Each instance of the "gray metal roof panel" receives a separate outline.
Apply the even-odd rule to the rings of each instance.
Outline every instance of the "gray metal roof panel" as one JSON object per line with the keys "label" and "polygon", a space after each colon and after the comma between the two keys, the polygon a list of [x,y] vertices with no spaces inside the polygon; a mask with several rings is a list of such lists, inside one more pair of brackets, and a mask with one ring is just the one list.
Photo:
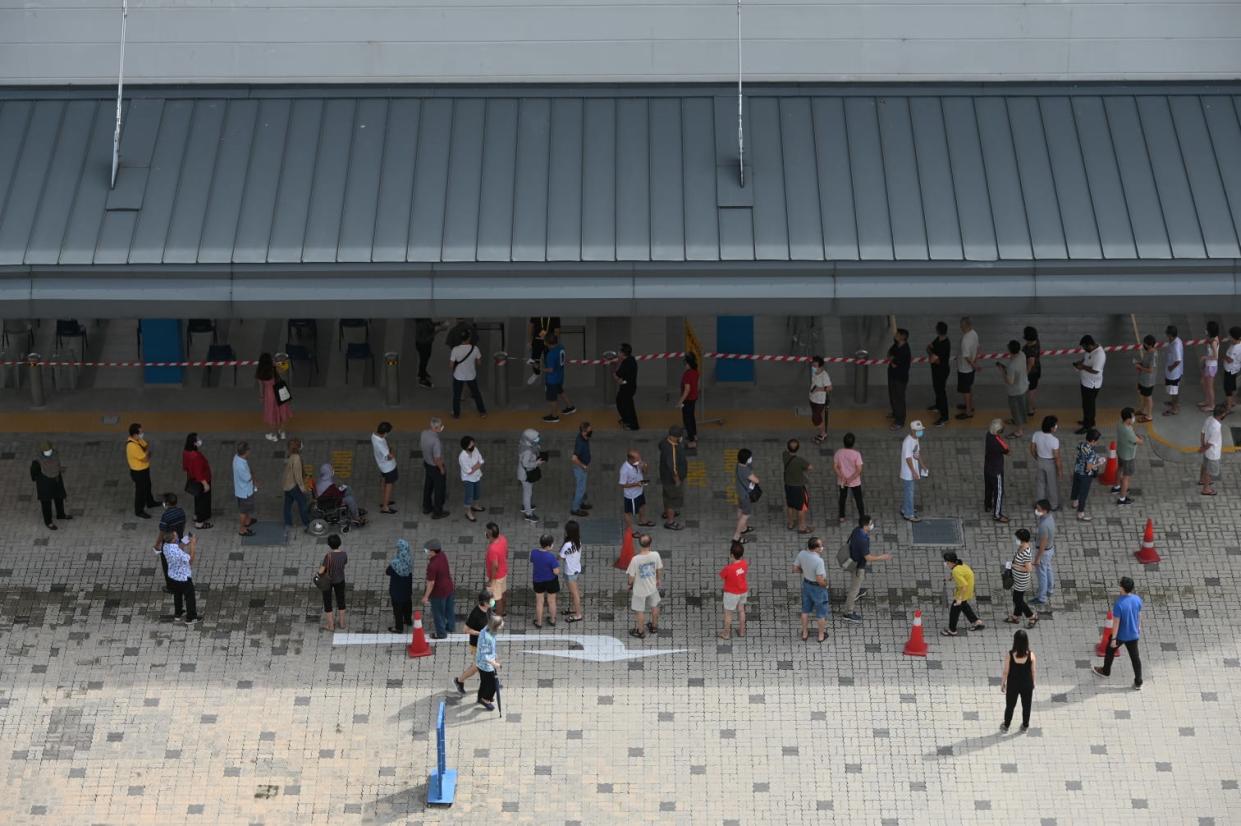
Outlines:
{"label": "gray metal roof panel", "polygon": [[685,261],[684,188],[683,176],[684,166],[681,102],[674,99],[650,100],[650,148],[651,260]]}
{"label": "gray metal roof panel", "polygon": [[616,176],[616,105],[614,100],[586,100],[584,112],[583,181],[582,206],[583,219],[582,240],[582,261],[615,261],[617,256],[616,237]]}
{"label": "gray metal roof panel", "polygon": [[350,99],[331,99],[324,106],[321,137],[312,178],[312,186],[309,196],[305,232],[301,261],[306,262],[333,262],[337,260],[346,185],[350,172],[350,161],[354,136],[358,130],[355,124],[357,102]]}
{"label": "gray metal roof panel", "polygon": [[1196,96],[1176,96],[1169,99],[1173,118],[1194,200],[1197,207],[1197,215],[1208,252],[1211,257],[1241,257],[1241,245],[1233,225],[1231,212],[1221,181],[1221,169],[1204,118],[1201,100]]}
{"label": "gray metal roof panel", "polygon": [[713,261],[719,259],[719,225],[716,213],[716,176],[714,152],[708,150],[714,145],[713,98],[688,98],[683,100],[682,115],[682,131],[683,145],[681,151],[683,167],[685,258],[691,261]]}
{"label": "gray metal roof panel", "polygon": [[871,98],[849,98],[844,101],[845,120],[859,243],[859,255],[862,260],[890,260],[894,258],[887,199],[887,193],[875,100]]}
{"label": "gray metal roof panel", "polygon": [[275,205],[267,247],[266,261],[270,263],[302,262],[306,238],[306,226],[317,156],[323,130],[323,111],[326,101],[322,99],[300,99],[292,103],[276,194]]}
{"label": "gray metal roof panel", "polygon": [[194,263],[198,260],[209,196],[215,178],[217,153],[220,147],[227,101],[197,101],[193,105],[188,141],[163,251],[163,263]]}
{"label": "gray metal roof panel", "polygon": [[891,222],[894,257],[899,260],[926,260],[928,256],[927,234],[921,201],[921,191],[911,118],[906,97],[887,97],[879,99],[877,106],[881,146],[885,169],[888,209]]}
{"label": "gray metal roof panel", "polygon": [[792,260],[823,260],[822,220],[820,211],[811,109],[809,100],[805,98],[785,98],[779,100],[780,114],[781,154],[787,161],[783,168],[788,228],[789,256]]}
{"label": "gray metal roof panel", "polygon": [[857,213],[854,198],[854,185],[842,99],[824,97],[811,99],[812,124],[818,182],[822,230],[826,258],[832,260],[859,260]]}
{"label": "gray metal roof panel", "polygon": [[785,189],[784,185],[785,163],[780,143],[780,126],[777,99],[767,97],[751,99],[752,129],[751,134],[754,201],[753,219],[756,260],[789,260],[789,238]]}
{"label": "gray metal roof panel", "polygon": [[616,260],[650,261],[650,157],[648,111],[649,100],[643,98],[627,98],[616,101],[615,185],[616,189]]}
{"label": "gray metal roof panel", "polygon": [[1137,106],[1142,122],[1142,130],[1146,137],[1149,152],[1174,258],[1205,257],[1204,244],[1196,206],[1189,187],[1187,171],[1173,123],[1167,97],[1137,97]]}
{"label": "gray metal roof panel", "polygon": [[909,102],[918,172],[922,212],[926,228],[929,257],[933,260],[961,260],[963,249],[940,99],[913,97]]}
{"label": "gray metal roof panel", "polygon": [[245,190],[260,103],[252,100],[228,101],[214,173],[209,185],[209,192],[197,254],[198,264],[227,263],[232,259],[238,226],[238,218]]}
{"label": "gray metal roof panel", "polygon": [[583,165],[583,100],[570,98],[552,101],[549,155],[547,219],[547,259],[554,261],[580,261],[582,253],[582,220],[581,216]]}
{"label": "gray metal roof panel", "polygon": [[1158,190],[1151,167],[1149,150],[1143,132],[1135,99],[1128,97],[1107,98],[1104,103],[1120,176],[1136,241],[1138,258],[1168,258],[1171,250]]}
{"label": "gray metal roof panel", "polygon": [[1074,260],[1102,258],[1102,252],[1092,199],[1085,175],[1085,164],[1078,141],[1069,97],[1049,96],[1039,99],[1039,108],[1045,137],[1068,250],[1068,258]]}
{"label": "gray metal roof panel", "polygon": [[1064,234],[1042,122],[1037,99],[1032,97],[1013,97],[1006,100],[1006,107],[1009,119],[1029,230],[1033,257],[1037,259],[1063,259],[1067,256]]}
{"label": "gray metal roof panel", "polygon": [[425,101],[420,110],[407,253],[407,260],[420,261],[441,261],[445,204],[454,101],[447,99],[436,99]]}
{"label": "gray metal roof panel", "polygon": [[90,265],[93,261],[109,190],[110,164],[114,124],[114,107],[100,102],[96,109],[90,140],[81,170],[73,205],[69,212],[66,228],[60,244],[58,265]]}
{"label": "gray metal roof panel", "polygon": [[1015,150],[1007,116],[1006,101],[1002,98],[976,99],[974,106],[978,127],[999,255],[1004,260],[1032,258],[1029,227],[1015,155]]}
{"label": "gray metal roof panel", "polygon": [[512,261],[542,261],[547,259],[547,215],[551,101],[544,98],[522,99],[518,112],[517,161],[514,201]]}
{"label": "gray metal roof panel", "polygon": [[35,222],[31,230],[25,254],[26,262],[34,264],[54,264],[58,263],[68,221],[77,187],[82,177],[82,166],[85,161],[97,106],[96,101],[68,101],[54,154],[57,161],[49,170]]}
{"label": "gray metal roof panel", "polygon": [[407,245],[410,222],[417,142],[420,124],[421,102],[403,99],[390,101],[384,138],[383,161],[378,183],[377,203],[370,260],[377,262],[404,262],[407,258]]}
{"label": "gray metal roof panel", "polygon": [[486,102],[482,100],[466,100],[454,102],[444,218],[442,261],[476,261],[478,243],[478,224]]}
{"label": "gray metal roof panel", "polygon": [[1072,99],[1071,106],[1086,170],[1086,178],[1091,194],[1103,249],[1104,257],[1125,259],[1137,257],[1129,209],[1120,179],[1110,131],[1100,97],[1077,97]]}
{"label": "gray metal roof panel", "polygon": [[31,229],[45,189],[66,106],[64,101],[42,101],[35,104],[26,127],[22,148],[15,172],[12,176],[5,210],[0,219],[0,265],[20,263],[25,260]]}
{"label": "gray metal roof panel", "polygon": [[516,138],[518,102],[513,100],[488,100],[485,117],[486,123],[482,152],[481,183],[478,224],[477,261],[508,262],[511,258],[516,160]]}
{"label": "gray metal roof panel", "polygon": [[232,263],[265,263],[268,259],[268,252],[275,216],[286,143],[289,139],[290,121],[294,103],[289,100],[264,100],[260,105],[255,130],[252,136],[246,177],[237,225],[235,245],[232,254]]}
{"label": "gray metal roof panel", "polygon": [[338,243],[335,260],[350,262],[371,260],[374,240],[380,176],[385,157],[385,141],[389,101],[381,100],[359,100],[355,118],[353,137],[351,142],[349,170],[339,228]]}
{"label": "gray metal roof panel", "polygon": [[965,260],[980,261],[996,260],[997,246],[989,190],[977,122],[972,99],[958,96],[943,99],[942,104],[949,151],[949,163],[954,183]]}

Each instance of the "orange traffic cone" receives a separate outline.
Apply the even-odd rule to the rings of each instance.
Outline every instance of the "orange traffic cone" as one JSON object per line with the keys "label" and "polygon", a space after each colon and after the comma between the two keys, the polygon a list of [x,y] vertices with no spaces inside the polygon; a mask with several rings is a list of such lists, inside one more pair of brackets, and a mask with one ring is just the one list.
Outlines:
{"label": "orange traffic cone", "polygon": [[922,620],[922,614],[921,610],[915,610],[913,622],[910,636],[903,650],[904,654],[910,656],[918,656],[925,657],[928,653],[928,647],[924,638]]}
{"label": "orange traffic cone", "polygon": [[433,650],[426,638],[423,627],[421,611],[415,611],[414,615],[413,628],[411,640],[407,650],[410,658],[429,656],[433,654]]}
{"label": "orange traffic cone", "polygon": [[1096,646],[1095,651],[1095,655],[1099,657],[1105,656],[1106,650],[1113,634],[1114,624],[1114,616],[1112,610],[1109,608],[1100,640]]}
{"label": "orange traffic cone", "polygon": [[1098,478],[1099,483],[1105,485],[1112,486],[1117,484],[1118,470],[1117,446],[1115,441],[1111,441],[1109,447],[1109,456],[1104,471]]}
{"label": "orange traffic cone", "polygon": [[1155,549],[1153,519],[1148,518],[1140,550],[1135,555],[1138,561],[1142,564],[1151,564],[1160,562],[1161,558]]}
{"label": "orange traffic cone", "polygon": [[634,555],[633,530],[627,526],[624,531],[621,548],[618,558],[614,564],[615,568],[622,571],[626,571]]}

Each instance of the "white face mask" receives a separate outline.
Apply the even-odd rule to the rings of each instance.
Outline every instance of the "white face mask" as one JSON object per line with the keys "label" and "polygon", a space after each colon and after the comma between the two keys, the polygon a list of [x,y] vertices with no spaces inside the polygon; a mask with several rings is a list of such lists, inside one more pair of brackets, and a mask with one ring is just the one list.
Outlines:
{"label": "white face mask", "polygon": [[748,466],[752,465],[753,461],[752,457],[746,460],[748,461],[746,462],[747,466]]}
{"label": "white face mask", "polygon": [[145,434],[142,430],[137,434],[136,438],[140,440],[144,439],[145,438]]}
{"label": "white face mask", "polygon": [[47,450],[42,452],[42,455],[47,458],[49,458],[53,455],[54,451],[52,450]]}
{"label": "white face mask", "polygon": [[196,447],[201,448],[203,445],[203,441],[200,439],[195,442]]}

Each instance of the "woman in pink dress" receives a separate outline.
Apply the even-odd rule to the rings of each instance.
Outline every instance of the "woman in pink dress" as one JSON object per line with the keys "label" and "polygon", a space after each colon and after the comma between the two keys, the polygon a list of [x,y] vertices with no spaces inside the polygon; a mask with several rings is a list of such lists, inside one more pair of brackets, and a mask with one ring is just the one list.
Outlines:
{"label": "woman in pink dress", "polygon": [[255,376],[260,388],[260,397],[263,408],[263,419],[270,431],[264,435],[267,440],[274,442],[287,438],[284,427],[292,415],[291,401],[280,403],[276,391],[277,373],[272,357],[270,353],[261,353]]}

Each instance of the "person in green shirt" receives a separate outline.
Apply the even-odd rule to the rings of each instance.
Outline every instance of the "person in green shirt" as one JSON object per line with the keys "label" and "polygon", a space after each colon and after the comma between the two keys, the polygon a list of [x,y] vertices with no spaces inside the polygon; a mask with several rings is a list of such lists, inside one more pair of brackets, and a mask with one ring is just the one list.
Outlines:
{"label": "person in green shirt", "polygon": [[1133,501],[1128,495],[1131,478],[1135,470],[1137,446],[1144,443],[1143,437],[1135,432],[1135,412],[1133,408],[1127,407],[1121,410],[1121,420],[1117,428],[1117,436],[1118,482],[1110,490],[1114,493],[1119,493],[1117,504],[1121,506],[1131,505]]}
{"label": "person in green shirt", "polygon": [[797,439],[789,439],[782,459],[784,471],[783,478],[786,502],[786,528],[793,531],[795,525],[799,533],[808,534],[812,531],[807,525],[809,506],[807,476],[812,469],[812,464],[798,454],[800,444]]}

